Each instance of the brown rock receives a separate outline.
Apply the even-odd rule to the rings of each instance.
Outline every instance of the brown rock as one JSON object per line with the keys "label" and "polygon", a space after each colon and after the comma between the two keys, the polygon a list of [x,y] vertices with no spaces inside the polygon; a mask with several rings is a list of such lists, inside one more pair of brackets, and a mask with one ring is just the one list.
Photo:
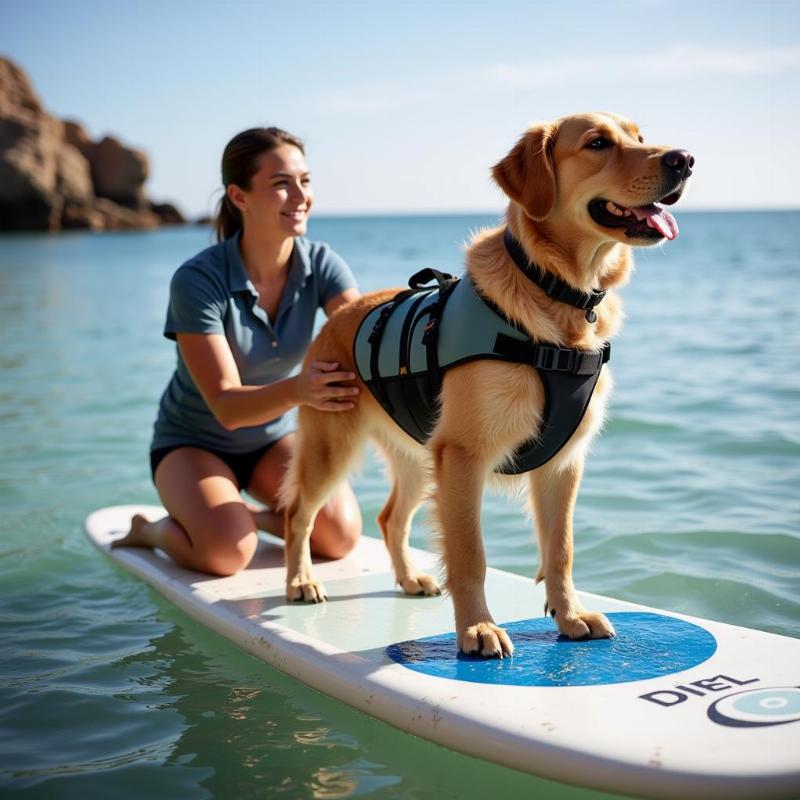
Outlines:
{"label": "brown rock", "polygon": [[10,112],[0,117],[0,152],[2,159],[0,178],[0,201],[16,197],[23,199],[50,193],[54,190],[56,161],[55,154],[60,138],[60,127],[56,120],[43,115]]}
{"label": "brown rock", "polygon": [[64,198],[88,200],[94,196],[88,164],[74,148],[66,149],[63,140],[63,125],[44,111],[25,74],[14,64],[6,59],[0,59],[0,229],[52,230],[59,228]]}
{"label": "brown rock", "polygon": [[57,155],[61,134],[60,123],[48,116],[23,109],[17,114],[10,110],[0,116],[0,229],[52,229],[57,223],[61,205],[56,194]]}
{"label": "brown rock", "polygon": [[38,97],[35,93],[27,76],[16,64],[5,58],[0,58],[0,112],[4,111],[4,105],[14,108],[22,109],[36,113],[41,113],[43,109]]}
{"label": "brown rock", "polygon": [[159,226],[159,218],[149,210],[139,211],[123,207],[106,198],[96,198],[92,207],[102,215],[105,230],[130,230],[155,228]]}
{"label": "brown rock", "polygon": [[64,205],[61,217],[61,227],[64,229],[86,229],[96,231],[100,231],[105,229],[106,219],[101,211],[88,205],[82,205],[78,203],[69,202]]}
{"label": "brown rock", "polygon": [[147,209],[148,204],[144,195],[143,185],[147,178],[149,169],[146,155],[141,151],[125,147],[118,139],[108,136],[99,142],[93,142],[81,124],[70,120],[64,122],[64,139],[88,160],[96,196],[108,198],[123,206],[139,210]]}
{"label": "brown rock", "polygon": [[97,196],[110,199],[128,208],[138,209],[147,206],[143,186],[148,174],[147,158],[143,152],[123,147],[117,139],[107,136],[94,147],[90,160],[92,178]]}
{"label": "brown rock", "polygon": [[56,192],[63,196],[65,200],[88,202],[94,198],[94,191],[88,162],[77,149],[63,142],[56,152]]}
{"label": "brown rock", "polygon": [[178,209],[173,205],[169,203],[150,203],[149,208],[159,219],[162,225],[180,225],[186,223],[186,219]]}
{"label": "brown rock", "polygon": [[72,120],[63,120],[64,132],[64,137],[65,141],[79,151],[87,160],[91,160],[91,155],[95,146],[86,131],[80,123]]}
{"label": "brown rock", "polygon": [[110,230],[130,230],[151,229],[159,226],[160,220],[156,215],[149,211],[138,211],[122,207],[107,198],[94,198],[89,205],[76,202],[65,202],[60,221],[62,229],[86,229],[95,231]]}

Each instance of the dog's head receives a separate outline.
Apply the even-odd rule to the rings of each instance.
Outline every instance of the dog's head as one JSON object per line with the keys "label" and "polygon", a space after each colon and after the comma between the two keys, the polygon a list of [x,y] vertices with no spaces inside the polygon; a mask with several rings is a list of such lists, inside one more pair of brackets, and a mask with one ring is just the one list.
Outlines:
{"label": "dog's head", "polygon": [[504,192],[535,222],[566,225],[576,233],[602,240],[613,240],[633,245],[645,246],[678,236],[676,220],[662,206],[674,204],[680,197],[692,172],[694,158],[685,150],[647,144],[635,123],[619,115],[608,113],[592,113],[570,116],[531,127],[507,156],[493,167],[493,177]]}

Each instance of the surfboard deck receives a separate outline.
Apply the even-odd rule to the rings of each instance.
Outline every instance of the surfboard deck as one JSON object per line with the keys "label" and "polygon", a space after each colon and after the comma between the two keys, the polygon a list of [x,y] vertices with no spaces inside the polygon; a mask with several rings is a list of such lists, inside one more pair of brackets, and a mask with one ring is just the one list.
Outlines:
{"label": "surfboard deck", "polygon": [[[616,639],[574,642],[559,636],[553,621],[540,615],[545,602],[544,587],[527,578],[494,569],[487,571],[487,596],[495,619],[507,628],[516,646],[515,656],[500,660],[470,658],[457,654],[450,598],[407,597],[396,586],[384,542],[365,536],[346,559],[315,562],[315,574],[325,585],[329,600],[321,604],[289,603],[285,598],[283,550],[279,543],[263,540],[250,567],[233,577],[214,577],[180,568],[157,550],[109,548],[111,541],[127,531],[134,512],[154,520],[165,513],[159,506],[117,506],[92,512],[84,526],[89,539],[123,568],[141,578],[192,617],[254,655],[312,687],[403,730],[465,753],[547,778],[597,789],[656,798],[779,798],[800,794],[800,640],[692,617],[580,592],[581,601],[590,609],[608,614],[617,631]],[[419,568],[435,571],[437,557],[425,551],[413,550]]]}

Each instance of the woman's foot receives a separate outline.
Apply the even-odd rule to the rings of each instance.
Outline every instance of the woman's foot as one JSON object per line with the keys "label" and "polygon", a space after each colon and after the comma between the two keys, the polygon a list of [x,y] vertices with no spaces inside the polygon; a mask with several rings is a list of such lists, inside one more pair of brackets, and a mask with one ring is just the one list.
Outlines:
{"label": "woman's foot", "polygon": [[111,543],[111,548],[122,547],[154,547],[149,535],[150,522],[144,516],[137,514],[132,517],[130,531],[122,538],[115,540]]}

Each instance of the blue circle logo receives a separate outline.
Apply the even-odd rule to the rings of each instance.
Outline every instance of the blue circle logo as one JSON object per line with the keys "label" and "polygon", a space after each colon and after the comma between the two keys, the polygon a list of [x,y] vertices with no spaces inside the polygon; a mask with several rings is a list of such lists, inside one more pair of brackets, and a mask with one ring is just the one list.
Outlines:
{"label": "blue circle logo", "polygon": [[724,697],[714,703],[708,710],[708,715],[714,722],[731,727],[762,727],[780,725],[800,720],[800,687],[781,687],[779,688],[761,688],[738,693]]}
{"label": "blue circle logo", "polygon": [[697,625],[669,616],[647,612],[619,612],[607,614],[618,634],[612,639],[574,641],[560,635],[550,618],[527,619],[502,625],[514,641],[515,653],[511,658],[485,659],[458,652],[454,633],[393,644],[385,650],[390,659],[412,670],[430,675],[475,683],[556,687],[603,685],[651,679],[680,672],[704,662],[716,651],[716,641],[712,634]]}

